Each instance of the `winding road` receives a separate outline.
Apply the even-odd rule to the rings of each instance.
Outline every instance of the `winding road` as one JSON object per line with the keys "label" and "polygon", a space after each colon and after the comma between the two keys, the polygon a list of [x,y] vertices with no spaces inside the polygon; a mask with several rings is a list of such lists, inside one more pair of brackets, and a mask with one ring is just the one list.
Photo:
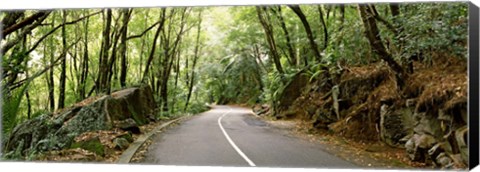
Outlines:
{"label": "winding road", "polygon": [[229,166],[240,167],[244,166],[277,167],[338,168],[355,168],[353,164],[335,156],[325,152],[321,145],[312,143],[302,139],[292,136],[278,128],[273,127],[251,115],[250,109],[228,106],[214,106],[211,110],[198,115],[153,137],[153,142],[148,149],[144,162],[148,164],[173,165],[204,166]]}

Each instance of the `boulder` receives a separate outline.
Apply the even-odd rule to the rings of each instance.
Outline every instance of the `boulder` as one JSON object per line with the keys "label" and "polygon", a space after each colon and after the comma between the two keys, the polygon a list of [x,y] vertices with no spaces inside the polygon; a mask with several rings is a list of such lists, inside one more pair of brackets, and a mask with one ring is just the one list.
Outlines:
{"label": "boulder", "polygon": [[51,122],[47,122],[52,114],[44,114],[37,117],[20,124],[15,127],[9,137],[4,147],[4,152],[9,152],[15,150],[21,155],[26,155],[25,150],[29,150],[36,146],[36,143],[45,138],[47,134],[51,132],[57,128],[59,128],[55,126],[51,126]]}
{"label": "boulder", "polygon": [[128,131],[135,132],[139,132],[138,126],[142,125],[154,120],[154,115],[155,106],[151,89],[147,86],[141,86],[118,91],[95,99],[91,98],[78,103],[55,114],[48,113],[26,121],[20,124],[13,129],[3,149],[5,153],[18,152],[24,156],[31,152],[40,152],[54,150],[59,150],[71,147],[75,137],[76,137],[86,132],[102,130],[109,130],[114,127],[112,121],[125,120],[125,124],[122,128]]}
{"label": "boulder", "polygon": [[63,122],[63,124],[58,130],[53,133],[51,141],[54,141],[53,145],[53,149],[57,149],[58,150],[67,147],[69,147],[75,137],[85,132],[92,131],[104,130],[108,130],[112,128],[112,122],[105,107],[109,100],[112,98],[108,96],[104,96],[91,104],[83,107],[75,116],[68,120]]}
{"label": "boulder", "polygon": [[112,99],[108,104],[108,109],[112,109],[109,113],[113,121],[121,120],[125,120],[132,117],[138,125],[142,125],[146,124],[150,121],[154,121],[155,119],[154,113],[155,105],[150,87],[144,86],[139,87],[130,88],[118,91],[111,93]]}
{"label": "boulder", "polygon": [[394,111],[390,109],[388,105],[385,104],[380,107],[380,136],[382,140],[387,144],[394,147],[400,147],[402,143],[402,139],[410,134],[412,131],[408,123],[408,120],[406,120],[412,113],[409,108],[399,109]]}
{"label": "boulder", "polygon": [[90,139],[78,142],[73,143],[71,146],[72,149],[79,148],[86,150],[87,150],[96,154],[103,157],[105,154],[105,147],[100,141],[99,137],[98,136]]}
{"label": "boulder", "polygon": [[114,122],[114,127],[119,128],[125,131],[129,131],[135,134],[139,134],[141,133],[140,129],[137,124],[133,119],[129,118],[127,119],[122,121]]}
{"label": "boulder", "polygon": [[418,135],[420,134],[414,134],[407,142],[405,145],[406,150],[409,157],[412,161],[424,162],[427,160],[428,156],[428,150],[437,142],[435,138],[433,136],[426,134]]}
{"label": "boulder", "polygon": [[[296,73],[290,81],[291,82],[288,82],[280,93],[280,95],[278,99],[279,101],[277,108],[278,112],[281,112],[288,110],[289,108],[297,98],[301,95],[302,91],[307,85],[309,78],[305,73],[304,71],[299,71],[301,72]],[[281,113],[276,114],[281,115]]]}
{"label": "boulder", "polygon": [[415,133],[424,134],[428,134],[433,136],[436,138],[440,138],[444,135],[441,128],[441,121],[437,119],[436,115],[428,113],[417,113],[417,119],[415,123],[417,123],[415,127],[414,128]]}

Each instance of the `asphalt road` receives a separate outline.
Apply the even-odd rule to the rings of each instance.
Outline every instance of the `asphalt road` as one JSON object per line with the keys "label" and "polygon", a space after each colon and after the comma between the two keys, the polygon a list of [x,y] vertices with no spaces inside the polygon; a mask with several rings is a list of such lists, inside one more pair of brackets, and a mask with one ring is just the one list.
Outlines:
{"label": "asphalt road", "polygon": [[315,144],[299,138],[290,135],[286,132],[281,132],[278,128],[271,127],[262,121],[251,115],[249,109],[227,106],[215,106],[212,110],[203,113],[196,116],[153,137],[153,142],[148,149],[144,163],[150,164],[171,165],[208,166],[232,166],[237,167],[248,166],[271,167],[344,168],[355,168],[353,164],[328,153],[323,150],[322,145]]}

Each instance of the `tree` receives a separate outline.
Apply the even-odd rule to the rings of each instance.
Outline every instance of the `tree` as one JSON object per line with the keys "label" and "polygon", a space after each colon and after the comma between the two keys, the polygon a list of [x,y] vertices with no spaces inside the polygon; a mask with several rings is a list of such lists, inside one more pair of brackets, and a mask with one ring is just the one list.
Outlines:
{"label": "tree", "polygon": [[291,65],[298,65],[297,62],[297,58],[295,54],[294,45],[293,47],[292,41],[290,37],[290,34],[286,26],[284,18],[282,14],[282,7],[280,6],[276,6],[276,8],[274,7],[271,8],[273,13],[276,15],[280,22],[281,27],[285,37],[288,53],[290,57],[289,61]]}
{"label": "tree", "polygon": [[126,42],[127,40],[128,24],[132,11],[131,9],[124,9],[123,11],[122,9],[123,15],[123,20],[121,32],[121,41],[120,46],[121,66],[120,83],[121,87],[126,87],[126,83],[127,71],[128,68],[127,63],[127,46]]}
{"label": "tree", "polygon": [[[318,6],[317,7],[318,11],[320,16],[319,15],[320,19],[321,23],[322,23],[324,36],[324,45],[323,49],[326,49],[328,45],[328,31],[326,23],[324,17],[322,10],[320,5]],[[329,12],[326,13],[329,14]]]}
{"label": "tree", "polygon": [[[65,107],[65,95],[66,75],[66,56],[67,54],[65,53],[61,61],[61,69],[60,82],[59,95],[58,104],[58,108],[61,109]],[[63,51],[65,52],[67,48],[67,44],[66,42],[67,36],[65,28],[65,26],[63,23],[62,29],[62,43]],[[63,21],[65,24],[67,19],[67,13],[64,9],[62,12],[63,16],[62,15]]]}
{"label": "tree", "polygon": [[[192,65],[190,77],[190,81],[187,82],[188,88],[188,93],[184,109],[184,111],[186,111],[188,107],[192,93],[195,79],[195,69],[197,62],[197,61],[199,58],[199,53],[201,29],[202,19],[202,11],[199,11],[198,14],[197,34],[196,38],[196,42],[194,50],[193,64]],[[188,68],[188,63],[187,65]],[[188,76],[187,79],[188,81]],[[188,62],[188,58],[187,61]]]}
{"label": "tree", "polygon": [[[88,35],[89,33],[89,27],[88,29],[89,23],[89,19],[87,18],[83,23],[84,36],[83,39],[83,54],[81,66],[81,74],[79,84],[79,97],[80,99],[84,99],[86,95],[86,84],[89,72],[89,53],[88,49],[89,49],[88,43],[89,39]],[[85,15],[87,13],[84,11],[83,15]]]}
{"label": "tree", "polygon": [[111,45],[110,36],[112,13],[111,9],[107,9],[106,12],[106,17],[105,14],[105,10],[102,14],[104,15],[104,23],[105,21],[102,37],[103,38],[102,42],[102,46],[100,52],[99,64],[98,77],[95,85],[96,87],[96,92],[98,93],[102,92],[107,91],[108,87],[107,83],[108,73],[109,75],[108,60],[109,50]]}
{"label": "tree", "polygon": [[154,57],[156,48],[157,40],[163,28],[164,22],[165,24],[166,11],[165,9],[161,9],[161,13],[159,19],[160,20],[160,24],[157,29],[154,36],[152,45],[151,50],[146,63],[145,68],[143,75],[142,80],[144,83],[146,81],[151,63]]}
{"label": "tree", "polygon": [[365,34],[370,44],[372,51],[379,55],[380,58],[386,62],[389,66],[395,73],[398,89],[401,89],[404,85],[405,74],[403,68],[395,61],[390,53],[386,49],[382,42],[378,28],[374,16],[376,15],[371,11],[373,10],[370,5],[358,5],[357,7],[361,17],[365,30]]}
{"label": "tree", "polygon": [[271,54],[274,61],[275,66],[277,70],[280,74],[284,74],[285,73],[282,66],[280,62],[280,57],[276,48],[277,46],[275,42],[275,39],[273,35],[273,28],[269,20],[269,18],[267,14],[266,7],[256,7],[258,18],[265,32],[265,34],[270,50],[270,54]]}
{"label": "tree", "polygon": [[302,23],[308,38],[311,49],[314,53],[314,55],[317,61],[319,62],[321,61],[321,57],[320,53],[318,49],[317,43],[315,42],[315,38],[313,34],[309,23],[307,20],[305,15],[301,9],[298,5],[289,5],[289,8],[293,10],[297,16],[298,16]]}

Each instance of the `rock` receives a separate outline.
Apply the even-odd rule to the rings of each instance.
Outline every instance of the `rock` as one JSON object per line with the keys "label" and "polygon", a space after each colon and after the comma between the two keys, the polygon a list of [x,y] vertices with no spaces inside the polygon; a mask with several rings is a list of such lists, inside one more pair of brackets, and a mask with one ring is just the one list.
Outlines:
{"label": "rock", "polygon": [[18,160],[22,160],[23,155],[22,154],[22,148],[24,147],[24,143],[25,143],[22,139],[18,145],[16,149],[5,154],[4,157],[8,159]]}
{"label": "rock", "polygon": [[133,119],[129,118],[128,119],[121,121],[116,122],[114,123],[114,127],[119,128],[125,131],[129,131],[135,134],[139,134],[141,133],[140,129],[137,124]]}
{"label": "rock", "polygon": [[403,144],[407,144],[406,143],[413,135],[413,133],[411,133],[407,135],[406,136],[399,140],[399,143]]}
{"label": "rock", "polygon": [[79,148],[86,150],[87,150],[96,154],[103,157],[105,154],[105,148],[103,144],[100,141],[99,137],[98,136],[87,140],[73,143],[71,146],[72,149]]}
{"label": "rock", "polygon": [[436,141],[434,137],[426,134],[421,135],[417,134],[414,134],[407,142],[405,145],[406,150],[409,157],[411,161],[425,162],[426,160],[428,151],[430,148]]}
{"label": "rock", "polygon": [[61,149],[69,146],[75,137],[85,132],[91,131],[104,130],[108,130],[112,128],[112,123],[107,111],[104,109],[108,101],[112,98],[108,96],[104,96],[91,104],[83,107],[75,116],[68,120],[64,122],[60,129],[53,133],[53,141],[56,141],[53,145],[53,149]]}
{"label": "rock", "polygon": [[420,139],[420,135],[416,134],[415,134],[406,142],[405,146],[407,153],[411,161],[416,161],[420,162],[425,160],[425,155],[423,149],[418,147],[419,146],[415,143]]}
{"label": "rock", "polygon": [[415,153],[415,144],[414,140],[415,140],[413,137],[409,139],[405,144],[406,151],[408,155],[410,160],[414,161],[418,161],[419,157]]}
{"label": "rock", "polygon": [[433,136],[426,134],[421,135],[416,141],[415,139],[415,145],[420,148],[426,149],[431,147],[436,141],[436,140]]}
{"label": "rock", "polygon": [[108,109],[112,110],[109,113],[113,121],[118,121],[125,120],[131,117],[139,125],[143,125],[148,123],[149,121],[153,121],[155,118],[153,114],[155,108],[155,104],[153,98],[150,87],[146,86],[142,86],[138,88],[136,87],[122,90],[112,93],[112,100],[108,104]]}
{"label": "rock", "polygon": [[255,105],[252,109],[255,114],[258,115],[262,115],[266,113],[270,110],[270,107],[266,104],[264,104],[260,106],[259,105]]}
{"label": "rock", "polygon": [[115,143],[115,148],[121,150],[127,149],[128,148],[130,143],[129,142],[127,139],[123,138],[115,138],[113,141],[114,145]]}
{"label": "rock", "polygon": [[441,128],[441,124],[439,120],[432,114],[426,113],[417,113],[420,114],[416,117],[417,119],[415,120],[419,123],[414,127],[414,131],[415,133],[424,134],[428,134],[433,136],[436,138],[440,138],[444,135]]}
{"label": "rock", "polygon": [[431,158],[434,159],[441,153],[444,152],[452,152],[451,149],[450,143],[445,141],[445,142],[438,143],[436,144],[428,150],[428,153]]}
{"label": "rock", "polygon": [[410,132],[405,120],[404,120],[403,116],[405,112],[402,110],[397,110],[393,112],[392,112],[388,106],[389,105],[383,105],[381,106],[380,115],[380,135],[382,140],[386,143],[391,146],[398,147],[402,144],[401,139],[408,135]]}
{"label": "rock", "polygon": [[439,154],[435,159],[436,164],[441,167],[444,168],[451,168],[453,165],[453,160],[443,152]]}
{"label": "rock", "polygon": [[469,157],[468,144],[467,146],[468,140],[465,139],[468,138],[468,126],[466,125],[462,127],[461,127],[455,131],[455,136],[460,153],[464,163],[466,164],[470,163],[468,161]]}
{"label": "rock", "polygon": [[[54,130],[59,128],[59,127],[51,125],[52,122],[48,121],[53,114],[44,114],[37,117],[20,124],[15,127],[9,137],[4,148],[5,152],[8,152],[14,150],[20,150],[22,153],[24,150],[33,148],[39,141],[47,137],[48,133]],[[18,147],[19,144],[22,143],[22,147]]]}
{"label": "rock", "polygon": [[123,138],[127,140],[127,141],[131,143],[131,142],[135,141],[134,140],[131,134],[129,133],[131,132],[127,132],[127,133],[117,136],[117,138]]}
{"label": "rock", "polygon": [[[90,99],[77,103],[77,105],[67,108],[62,112],[58,112],[54,115],[50,113],[42,115],[17,125],[12,131],[4,147],[5,152],[10,152],[17,149],[24,157],[31,152],[41,152],[53,150],[59,150],[71,147],[75,137],[86,132],[101,130],[108,130],[113,128],[113,121],[124,120],[130,119],[126,123],[132,126],[134,122],[136,126],[132,128],[126,127],[123,128],[136,133],[139,133],[138,125],[142,125],[154,120],[153,114],[155,106],[151,89],[147,85],[118,91],[113,93],[96,99]],[[22,143],[21,147],[17,146]]]}
{"label": "rock", "polygon": [[309,80],[309,78],[305,73],[303,70],[294,75],[292,79],[288,82],[280,93],[278,100],[279,100],[279,103],[276,109],[278,109],[278,112],[281,112],[289,109],[289,108],[293,103],[301,94],[303,89],[307,84]]}

